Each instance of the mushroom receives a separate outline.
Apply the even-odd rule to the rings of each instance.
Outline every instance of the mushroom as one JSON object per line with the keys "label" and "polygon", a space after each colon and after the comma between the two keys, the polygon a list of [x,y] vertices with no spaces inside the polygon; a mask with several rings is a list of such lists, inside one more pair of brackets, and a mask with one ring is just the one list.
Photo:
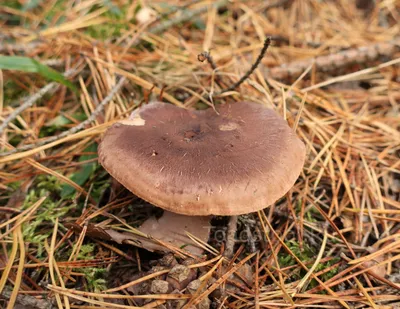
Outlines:
{"label": "mushroom", "polygon": [[[284,119],[275,112],[258,103],[242,102],[218,106],[218,113],[211,109],[201,111],[184,109],[165,103],[155,102],[138,109],[127,119],[114,124],[106,133],[99,147],[99,161],[112,176],[129,190],[141,198],[167,211],[180,215],[181,225],[185,217],[190,215],[189,225],[193,225],[194,216],[206,216],[215,215],[232,216],[234,225],[236,216],[261,210],[278,200],[293,186],[301,171],[305,160],[305,147]],[[178,229],[176,219],[172,228]]]}

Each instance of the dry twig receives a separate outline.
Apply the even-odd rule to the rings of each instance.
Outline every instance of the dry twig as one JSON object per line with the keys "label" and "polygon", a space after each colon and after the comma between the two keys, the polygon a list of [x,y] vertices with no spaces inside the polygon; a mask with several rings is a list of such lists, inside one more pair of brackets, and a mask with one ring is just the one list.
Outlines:
{"label": "dry twig", "polygon": [[353,64],[360,64],[373,62],[384,57],[392,57],[396,52],[400,51],[400,39],[396,39],[386,42],[369,45],[346,50],[333,54],[315,57],[315,58],[287,63],[283,64],[279,66],[264,70],[264,76],[279,80],[290,78],[296,78],[302,74],[309,66],[313,65],[318,72],[325,73],[330,73],[347,67]]}
{"label": "dry twig", "polygon": [[92,122],[94,121],[104,108],[113,98],[116,94],[122,87],[126,81],[126,77],[121,77],[117,84],[113,87],[109,94],[100,102],[96,108],[86,120],[82,122],[78,125],[56,136],[51,137],[43,140],[37,143],[25,145],[15,149],[8,151],[9,152],[0,153],[0,157],[5,156],[19,152],[24,151],[38,147],[48,144],[73,134],[83,129]]}
{"label": "dry twig", "polygon": [[[23,103],[10,114],[3,122],[0,126],[0,136],[6,128],[10,122],[14,121],[17,116],[21,114],[24,111],[29,108],[46,94],[49,93],[54,93],[60,86],[57,82],[52,82],[41,88],[38,92],[26,99],[25,99]],[[75,73],[77,69],[71,69],[62,74],[66,77],[69,77]]]}
{"label": "dry twig", "polygon": [[230,86],[226,89],[221,90],[218,94],[222,94],[233,90],[240,86],[254,71],[258,66],[265,55],[266,52],[271,42],[271,38],[267,37],[264,42],[263,48],[261,50],[259,55],[256,60],[251,67],[237,82]]}

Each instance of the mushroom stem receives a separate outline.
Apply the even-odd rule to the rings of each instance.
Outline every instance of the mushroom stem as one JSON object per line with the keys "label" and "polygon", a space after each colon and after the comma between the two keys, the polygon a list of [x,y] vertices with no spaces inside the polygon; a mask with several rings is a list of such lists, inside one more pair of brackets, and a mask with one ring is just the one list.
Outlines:
{"label": "mushroom stem", "polygon": [[228,225],[228,227],[226,239],[226,247],[224,252],[224,256],[228,258],[230,258],[233,256],[234,248],[236,241],[235,237],[237,229],[237,226],[238,216],[231,216]]}
{"label": "mushroom stem", "polygon": [[[149,236],[166,244],[166,246],[145,239],[141,241],[144,248],[150,251],[170,252],[173,247],[184,247],[186,251],[196,256],[201,256],[204,250],[195,242],[190,239],[187,235],[188,232],[193,235],[202,242],[207,243],[211,227],[210,222],[211,216],[190,216],[173,213],[165,210],[161,218],[151,217],[142,224],[138,229],[141,232]],[[168,247],[170,244],[172,247]]]}

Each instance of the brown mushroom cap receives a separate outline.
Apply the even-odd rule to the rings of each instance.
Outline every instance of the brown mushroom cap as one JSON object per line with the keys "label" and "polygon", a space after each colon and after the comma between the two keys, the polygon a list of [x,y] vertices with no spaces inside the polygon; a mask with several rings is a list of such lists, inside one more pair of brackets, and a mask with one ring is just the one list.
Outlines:
{"label": "brown mushroom cap", "polygon": [[147,105],[133,113],[129,119],[115,124],[107,131],[99,148],[99,160],[106,170],[129,190],[143,199],[157,206],[173,212],[188,215],[235,215],[253,212],[267,207],[285,194],[294,184],[299,175],[305,161],[305,146],[297,137],[286,121],[273,111],[259,104],[247,102],[241,102],[218,107],[218,114],[212,109],[202,111],[188,110],[164,103],[154,103]]}

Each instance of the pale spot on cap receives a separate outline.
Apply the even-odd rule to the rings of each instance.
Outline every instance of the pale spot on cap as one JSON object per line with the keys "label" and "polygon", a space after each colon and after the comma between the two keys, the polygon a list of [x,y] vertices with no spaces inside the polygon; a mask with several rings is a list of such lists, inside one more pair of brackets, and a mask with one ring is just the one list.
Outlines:
{"label": "pale spot on cap", "polygon": [[230,123],[223,124],[219,126],[219,130],[224,131],[231,131],[236,130],[239,126],[238,124],[233,122],[228,122]]}
{"label": "pale spot on cap", "polygon": [[132,126],[144,126],[145,124],[145,120],[142,118],[141,117],[139,113],[134,113],[128,118],[130,119],[121,120],[117,122],[120,124]]}

